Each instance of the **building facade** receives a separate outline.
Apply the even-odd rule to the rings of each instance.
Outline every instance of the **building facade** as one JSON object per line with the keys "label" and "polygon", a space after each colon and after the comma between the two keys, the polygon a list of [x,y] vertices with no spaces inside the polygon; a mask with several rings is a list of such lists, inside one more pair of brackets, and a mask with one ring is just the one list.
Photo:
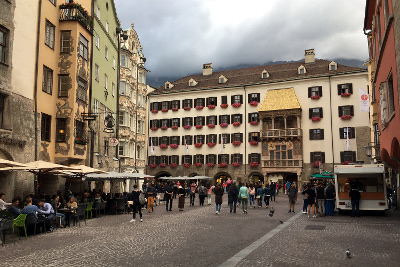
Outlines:
{"label": "building facade", "polygon": [[164,86],[149,94],[150,109],[149,120],[149,136],[147,173],[157,176],[186,176],[204,175],[223,180],[231,178],[243,181],[272,180],[282,182],[287,180],[301,182],[309,180],[311,174],[319,173],[321,169],[325,171],[332,171],[334,164],[368,160],[364,147],[368,145],[370,132],[368,121],[368,110],[361,111],[359,98],[367,92],[368,78],[367,70],[340,65],[333,61],[315,60],[314,49],[306,50],[304,62],[282,64],[224,71],[213,73],[211,64],[203,64],[203,74],[188,76],[173,82],[166,82]]}

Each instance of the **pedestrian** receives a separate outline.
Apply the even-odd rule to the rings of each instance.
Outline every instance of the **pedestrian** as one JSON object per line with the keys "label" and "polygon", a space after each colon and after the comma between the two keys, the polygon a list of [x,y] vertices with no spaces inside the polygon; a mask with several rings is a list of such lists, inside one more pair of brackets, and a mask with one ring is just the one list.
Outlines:
{"label": "pedestrian", "polygon": [[191,185],[190,186],[190,206],[194,206],[195,195],[196,191],[196,185],[194,181],[193,181]]}
{"label": "pedestrian", "polygon": [[287,181],[285,185],[286,185],[285,189],[286,187],[285,194],[287,194],[287,192],[291,186],[291,185],[290,181]]}
{"label": "pedestrian", "polygon": [[326,217],[328,215],[333,216],[334,214],[334,207],[335,191],[333,185],[334,184],[329,184],[325,192],[325,213]]}
{"label": "pedestrian", "polygon": [[249,187],[248,192],[249,190],[249,197],[250,201],[249,202],[249,206],[255,208],[255,197],[256,191],[252,184],[250,184]]}
{"label": "pedestrian", "polygon": [[155,188],[149,183],[146,195],[147,195],[147,203],[148,213],[150,213],[154,211],[154,196],[156,195]]}
{"label": "pedestrian", "polygon": [[173,186],[173,198],[176,199],[178,190],[178,186],[175,182]]}
{"label": "pedestrian", "polygon": [[280,195],[279,194],[279,184],[277,181],[276,186],[276,196]]}
{"label": "pedestrian", "polygon": [[222,198],[224,194],[224,190],[222,188],[220,183],[219,182],[214,190],[215,198],[216,207],[216,211],[215,214],[220,215],[221,208],[222,202]]}
{"label": "pedestrian", "polygon": [[200,206],[204,206],[204,200],[207,195],[207,190],[205,186],[203,185],[205,184],[201,184],[198,188],[199,198]]}
{"label": "pedestrian", "polygon": [[267,209],[269,207],[269,203],[271,195],[271,190],[269,185],[268,182],[265,186],[265,187],[263,191],[264,197],[264,201]]}
{"label": "pedestrian", "polygon": [[135,222],[136,213],[138,210],[139,214],[141,223],[142,221],[142,206],[139,200],[139,199],[141,192],[139,189],[137,184],[134,184],[133,189],[133,190],[130,197],[133,202],[133,203],[131,206],[131,207],[133,211],[133,219],[129,222]]}
{"label": "pedestrian", "polygon": [[320,182],[318,186],[317,188],[316,186],[316,191],[317,207],[317,211],[316,209],[317,214],[320,214],[320,216],[324,216],[325,197],[325,189],[322,182]]}
{"label": "pedestrian", "polygon": [[297,188],[296,190],[295,184],[291,184],[289,188],[288,190],[287,188],[287,192],[289,200],[289,213],[292,212],[294,213],[294,209],[296,198],[297,192]]}
{"label": "pedestrian", "polygon": [[271,184],[270,182],[271,195],[271,201],[276,201],[276,183],[271,181],[270,180]]}
{"label": "pedestrian", "polygon": [[190,196],[190,186],[186,184],[185,183],[187,195],[186,197],[189,198]]}
{"label": "pedestrian", "polygon": [[185,190],[180,184],[178,187],[178,205],[179,211],[183,211],[185,202]]}
{"label": "pedestrian", "polygon": [[[172,211],[173,194],[174,190],[172,184],[173,183],[169,183],[166,189],[164,197],[166,202],[166,210],[168,211]],[[169,210],[168,207],[168,203],[169,205]]]}
{"label": "pedestrian", "polygon": [[245,184],[240,183],[239,196],[240,200],[241,198],[243,213],[247,213],[247,208],[249,196],[249,192],[247,186],[246,188]]}
{"label": "pedestrian", "polygon": [[232,209],[235,214],[236,212],[236,211],[238,196],[239,190],[237,186],[236,185],[236,181],[232,181],[232,183],[230,187],[228,193],[229,198],[230,196],[230,204],[229,202],[230,209],[230,213],[232,213]]}
{"label": "pedestrian", "polygon": [[304,184],[302,193],[303,197],[303,214],[306,214],[307,213],[308,201],[308,196],[306,192],[307,188]]}
{"label": "pedestrian", "polygon": [[310,216],[311,209],[312,207],[313,217],[316,217],[316,211],[315,204],[316,194],[314,189],[310,183],[307,188],[306,193],[308,196],[307,200],[308,202],[308,211],[307,213],[309,218]]}
{"label": "pedestrian", "polygon": [[261,183],[257,189],[256,194],[256,196],[258,208],[262,208],[262,203],[263,193],[263,189],[261,185]]}
{"label": "pedestrian", "polygon": [[210,184],[207,184],[207,197],[208,205],[209,205],[213,204],[211,202],[212,191],[212,188]]}
{"label": "pedestrian", "polygon": [[361,196],[361,195],[356,185],[352,185],[352,189],[350,190],[349,195],[351,199],[352,213],[352,217],[356,217],[354,216],[360,217],[359,212],[359,204]]}

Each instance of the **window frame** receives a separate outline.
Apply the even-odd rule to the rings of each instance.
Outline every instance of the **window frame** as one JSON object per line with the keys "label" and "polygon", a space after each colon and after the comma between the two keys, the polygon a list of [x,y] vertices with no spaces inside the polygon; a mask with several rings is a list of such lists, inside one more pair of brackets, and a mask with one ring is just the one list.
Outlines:
{"label": "window frame", "polygon": [[54,50],[55,34],[55,25],[50,22],[50,21],[46,19],[45,28],[45,42],[46,46],[47,46],[53,50]]}
{"label": "window frame", "polygon": [[88,82],[84,79],[82,77],[78,77],[78,83],[77,96],[77,100],[80,100],[86,103],[87,101],[87,100]]}
{"label": "window frame", "polygon": [[[50,95],[52,95],[53,83],[53,70],[48,67],[44,65],[43,66],[43,76],[42,87],[42,91]],[[45,89],[46,87],[46,91]]]}
{"label": "window frame", "polygon": [[[70,53],[71,43],[71,31],[69,30],[64,30],[66,31],[61,31],[60,36],[60,53],[62,54],[66,53]],[[66,44],[66,45],[63,44],[67,43]],[[65,36],[66,35],[68,36]]]}
{"label": "window frame", "polygon": [[[69,81],[69,74],[59,74],[58,76],[59,80],[58,85],[58,97],[62,98],[63,97],[68,97],[68,88],[70,84]],[[63,79],[66,79],[66,81],[64,80],[63,82]]]}
{"label": "window frame", "polygon": [[3,43],[0,43],[0,47],[2,47],[2,50],[0,56],[0,63],[5,64],[7,64],[8,46],[8,39],[9,31],[8,29],[3,27],[0,24],[0,31],[3,35]]}
{"label": "window frame", "polygon": [[[62,143],[66,143],[66,134],[67,122],[67,118],[56,118],[56,142]],[[64,132],[61,132],[62,131]]]}
{"label": "window frame", "polygon": [[[80,33],[79,42],[79,56],[83,58],[84,60],[88,61],[88,53],[89,41],[81,34]],[[84,43],[86,40],[86,44]]]}
{"label": "window frame", "polygon": [[44,113],[42,113],[41,120],[41,141],[51,142],[51,122],[52,116]]}

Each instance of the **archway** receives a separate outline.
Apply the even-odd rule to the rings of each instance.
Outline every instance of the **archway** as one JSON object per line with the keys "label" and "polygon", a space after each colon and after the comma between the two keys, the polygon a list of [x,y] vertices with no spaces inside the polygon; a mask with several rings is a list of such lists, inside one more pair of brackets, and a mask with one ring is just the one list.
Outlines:
{"label": "archway", "polygon": [[[228,180],[229,179],[233,180],[232,179],[231,175],[225,172],[220,172],[215,175],[214,176],[214,180],[213,178],[214,184],[215,184],[219,182],[223,183],[224,182]],[[238,182],[240,182],[239,180]]]}
{"label": "archway", "polygon": [[253,172],[248,175],[248,181],[254,184],[255,183],[260,182],[264,183],[264,175],[262,173],[258,172]]}
{"label": "archway", "polygon": [[154,178],[157,179],[161,177],[170,177],[172,176],[169,172],[165,171],[160,171],[162,172],[158,172],[155,176]]}
{"label": "archway", "polygon": [[189,178],[190,177],[200,176],[196,173],[193,173],[189,174]]}

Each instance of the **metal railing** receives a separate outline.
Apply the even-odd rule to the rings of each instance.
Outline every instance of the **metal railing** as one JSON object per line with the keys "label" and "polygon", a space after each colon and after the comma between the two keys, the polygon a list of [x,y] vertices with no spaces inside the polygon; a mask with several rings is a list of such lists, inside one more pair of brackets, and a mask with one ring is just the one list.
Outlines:
{"label": "metal railing", "polygon": [[302,160],[288,159],[286,160],[263,160],[263,167],[302,167]]}
{"label": "metal railing", "polygon": [[77,21],[85,28],[90,32],[92,32],[93,28],[93,23],[89,15],[83,12],[77,8],[75,7],[60,7],[60,21]]}
{"label": "metal railing", "polygon": [[275,129],[263,130],[262,133],[262,137],[297,137],[302,135],[302,130],[298,128],[291,128],[289,129]]}

